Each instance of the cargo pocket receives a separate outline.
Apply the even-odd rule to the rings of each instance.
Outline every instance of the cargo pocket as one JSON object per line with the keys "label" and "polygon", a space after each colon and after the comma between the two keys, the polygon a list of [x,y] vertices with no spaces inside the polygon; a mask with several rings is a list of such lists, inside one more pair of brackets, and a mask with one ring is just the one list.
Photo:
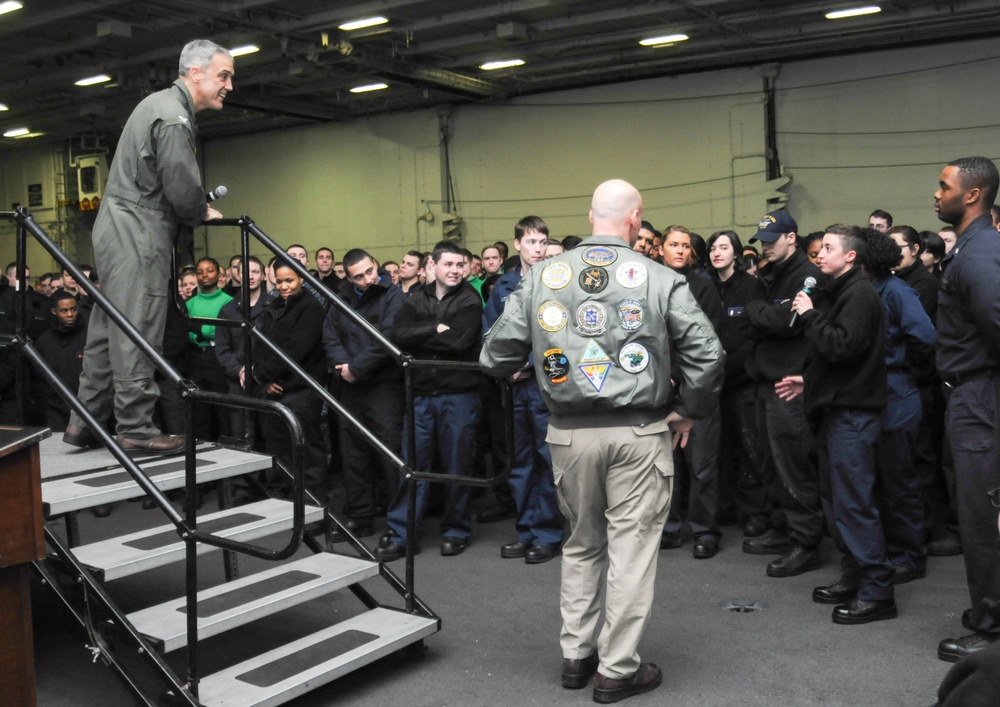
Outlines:
{"label": "cargo pocket", "polygon": [[573,437],[573,430],[555,428],[550,425],[547,430],[546,439],[551,454],[554,485],[557,491],[557,498],[559,507],[563,515],[569,522],[569,527],[575,527],[577,518],[564,501],[560,489],[562,484],[567,456]]}

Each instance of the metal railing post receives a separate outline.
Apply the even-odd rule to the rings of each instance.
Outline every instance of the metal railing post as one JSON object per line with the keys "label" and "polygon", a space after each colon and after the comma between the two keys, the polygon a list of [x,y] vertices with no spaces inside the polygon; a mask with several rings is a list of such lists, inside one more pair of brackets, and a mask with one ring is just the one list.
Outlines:
{"label": "metal railing post", "polygon": [[[26,325],[26,319],[28,294],[25,277],[26,265],[26,232],[23,226],[19,223],[17,227],[16,249],[15,264],[16,262],[15,283],[16,292],[15,301],[15,332],[18,338],[23,339],[27,338]],[[15,381],[15,389],[17,409],[17,420],[22,424],[26,422],[29,389],[28,370],[23,356],[18,356],[16,360]],[[23,207],[17,210],[22,214]]]}
{"label": "metal railing post", "polygon": [[416,514],[418,486],[414,475],[410,470],[417,469],[415,420],[416,414],[412,375],[412,367],[405,362],[403,368],[404,374],[405,404],[406,418],[407,468],[405,472],[407,499],[407,513],[406,522],[407,532],[405,562],[405,579],[407,611],[412,613],[414,609],[415,593],[415,564],[414,549],[418,531],[416,525]]}
{"label": "metal railing post", "polygon": [[198,668],[198,652],[197,571],[197,510],[198,506],[196,472],[195,408],[196,404],[194,397],[188,396],[184,398],[186,415],[185,426],[185,464],[186,468],[185,491],[185,510],[186,522],[191,532],[185,535],[186,590],[187,656],[187,682],[189,691],[197,700],[199,679]]}

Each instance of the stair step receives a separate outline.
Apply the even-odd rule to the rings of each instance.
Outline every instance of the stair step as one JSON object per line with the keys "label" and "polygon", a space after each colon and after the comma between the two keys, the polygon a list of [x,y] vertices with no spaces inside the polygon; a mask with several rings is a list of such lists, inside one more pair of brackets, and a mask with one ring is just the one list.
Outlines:
{"label": "stair step", "polygon": [[[377,575],[378,563],[332,553],[319,553],[276,568],[208,589],[198,593],[198,638],[204,639]],[[169,652],[187,645],[187,615],[185,598],[180,598],[130,614],[127,619],[161,651]]]}
{"label": "stair step", "polygon": [[199,702],[207,707],[268,707],[282,704],[438,631],[438,620],[385,608],[376,608],[205,678],[199,683]]}
{"label": "stair step", "polygon": [[[182,560],[185,555],[185,543],[180,539],[174,526],[169,524],[74,548],[72,552],[79,561],[93,570],[100,580],[109,581]],[[235,540],[248,541],[292,528],[292,502],[275,499],[266,500],[202,516],[197,520],[199,530]],[[305,523],[322,521],[324,512],[322,508],[306,505]],[[196,547],[199,555],[219,550],[214,546],[202,543]]]}
{"label": "stair step", "polygon": [[[52,479],[42,483],[43,510],[49,517],[118,501],[141,497],[145,494],[129,474],[122,467],[118,466],[90,473]],[[198,484],[270,468],[273,462],[269,456],[223,448],[214,448],[198,453],[196,463]],[[185,487],[185,459],[182,455],[168,458],[159,458],[154,461],[139,463],[160,490],[171,490]]]}

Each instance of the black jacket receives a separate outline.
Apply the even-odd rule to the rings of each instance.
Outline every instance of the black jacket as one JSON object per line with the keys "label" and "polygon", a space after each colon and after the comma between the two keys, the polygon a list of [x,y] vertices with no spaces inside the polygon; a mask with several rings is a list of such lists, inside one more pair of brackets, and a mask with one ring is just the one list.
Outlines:
{"label": "black jacket", "polygon": [[[482,316],[483,311],[481,295],[467,282],[463,281],[440,300],[436,298],[436,283],[422,286],[405,302],[396,315],[392,330],[392,339],[398,346],[418,359],[431,360],[453,360],[477,362],[481,346]],[[479,375],[478,370],[467,370],[427,368],[415,368],[413,374],[414,389],[418,394],[425,395],[474,391],[478,389]],[[443,323],[451,328],[438,334],[437,326]]]}
{"label": "black jacket", "polygon": [[789,375],[802,374],[808,345],[803,335],[802,321],[797,321],[794,327],[789,326],[792,316],[791,301],[802,288],[806,277],[814,277],[819,285],[823,285],[827,279],[802,251],[796,249],[791,256],[781,263],[770,263],[757,272],[757,285],[753,299],[746,304],[744,312],[747,316],[750,327],[747,334],[757,342],[747,360],[747,372],[752,379],[758,381],[777,381]]}
{"label": "black jacket", "polygon": [[[67,329],[55,320],[51,321],[48,329],[40,335],[36,343],[37,350],[42,357],[54,370],[59,379],[75,394],[82,374],[84,353],[87,337],[86,319],[81,313],[72,327]],[[46,382],[38,379],[45,391],[44,395],[47,424],[57,431],[64,430],[69,418],[70,410],[68,403]],[[41,400],[41,396],[36,396],[36,400]]]}
{"label": "black jacket", "polygon": [[[191,345],[188,334],[191,332],[200,331],[201,325],[192,323],[185,308],[182,312],[174,298],[169,296],[167,306],[167,313],[162,346],[163,357],[176,368],[185,377],[189,371],[189,356]],[[184,301],[180,301],[180,307],[184,307]]]}
{"label": "black jacket", "polygon": [[[356,380],[356,384],[402,379],[402,369],[396,365],[393,356],[365,330],[355,322],[335,304],[331,304],[323,326],[323,343],[329,368],[333,372],[336,365],[347,363]],[[381,281],[370,286],[359,299],[352,282],[343,280],[335,290],[341,299],[383,334],[386,338],[390,338],[395,317],[407,298],[397,286],[391,284],[391,277],[383,271],[379,271]]]}
{"label": "black jacket", "polygon": [[[322,327],[325,314],[323,306],[310,294],[304,290],[298,295],[294,295],[285,300],[278,297],[267,305],[261,317],[261,326],[264,334],[321,385],[325,385],[327,378],[327,369],[322,347]],[[264,344],[255,348],[257,362],[254,369],[254,379],[263,386],[273,382],[278,384],[287,392],[307,388],[306,383],[290,369]]]}
{"label": "black jacket", "polygon": [[722,282],[714,272],[712,279],[721,300],[721,322],[716,329],[726,353],[726,377],[724,386],[729,389],[751,382],[746,370],[747,359],[753,350],[754,342],[749,336],[750,326],[745,311],[746,305],[752,300],[757,284],[754,277],[741,270],[736,270],[728,280]]}
{"label": "black jacket", "polygon": [[[224,326],[217,326],[215,334],[215,353],[219,363],[226,372],[228,378],[238,382],[240,369],[244,366],[245,362],[243,347],[243,332],[240,328]],[[256,303],[251,305],[250,316],[252,322],[259,325],[267,306],[274,298],[262,289]],[[238,290],[236,299],[225,304],[220,311],[219,318],[234,321],[242,321],[242,313]],[[264,345],[256,342],[253,347],[257,360]]]}
{"label": "black jacket", "polygon": [[[26,335],[35,341],[47,330],[51,307],[43,296],[29,288],[27,292],[28,298],[26,304]],[[16,396],[16,372],[21,354],[17,348],[6,346],[0,346],[0,400],[13,400]],[[10,282],[4,275],[0,273],[0,333],[14,335],[16,331],[16,310],[18,299],[14,283]],[[26,368],[28,379],[28,386],[32,386],[32,379],[37,377],[29,363]],[[3,422],[14,422],[13,418]],[[29,389],[30,396],[33,389]]]}
{"label": "black jacket", "polygon": [[936,317],[938,293],[940,285],[937,279],[924,266],[920,259],[905,269],[896,270],[895,275],[916,291],[922,305],[933,323]]}
{"label": "black jacket", "polygon": [[[46,297],[42,295],[29,286],[27,290],[26,316],[25,323],[28,336],[35,340],[48,329],[51,309],[51,305]],[[18,300],[16,289],[16,283],[10,281],[4,276],[0,274],[0,318],[7,318],[13,326],[16,321],[16,315]]]}
{"label": "black jacket", "polygon": [[825,410],[831,407],[879,411],[885,407],[887,398],[887,372],[885,362],[885,330],[883,304],[873,285],[865,276],[860,267],[855,267],[825,287],[813,292],[814,308],[801,315],[809,348],[804,373],[804,401],[809,422],[817,427]]}

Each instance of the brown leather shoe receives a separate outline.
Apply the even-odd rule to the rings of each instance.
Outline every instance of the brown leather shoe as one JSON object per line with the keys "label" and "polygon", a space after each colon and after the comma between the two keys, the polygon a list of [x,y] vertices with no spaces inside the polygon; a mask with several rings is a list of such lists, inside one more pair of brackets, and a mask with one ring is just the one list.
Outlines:
{"label": "brown leather shoe", "polygon": [[587,686],[598,669],[599,663],[599,658],[596,652],[591,655],[583,659],[564,659],[562,666],[562,686],[567,689],[581,689]]}
{"label": "brown leather shoe", "polygon": [[595,676],[594,683],[593,698],[595,702],[604,704],[617,702],[632,696],[646,693],[655,689],[661,684],[662,678],[661,670],[654,663],[642,663],[636,673],[621,679],[614,679],[606,677],[598,671]]}
{"label": "brown leather shoe", "polygon": [[62,439],[63,443],[82,448],[90,448],[99,447],[100,443],[90,429],[86,427],[82,427],[70,424],[64,432]]}
{"label": "brown leather shoe", "polygon": [[141,450],[155,452],[173,452],[180,451],[184,448],[185,442],[185,436],[173,436],[159,435],[148,439],[130,438],[119,435],[115,438],[125,451]]}

